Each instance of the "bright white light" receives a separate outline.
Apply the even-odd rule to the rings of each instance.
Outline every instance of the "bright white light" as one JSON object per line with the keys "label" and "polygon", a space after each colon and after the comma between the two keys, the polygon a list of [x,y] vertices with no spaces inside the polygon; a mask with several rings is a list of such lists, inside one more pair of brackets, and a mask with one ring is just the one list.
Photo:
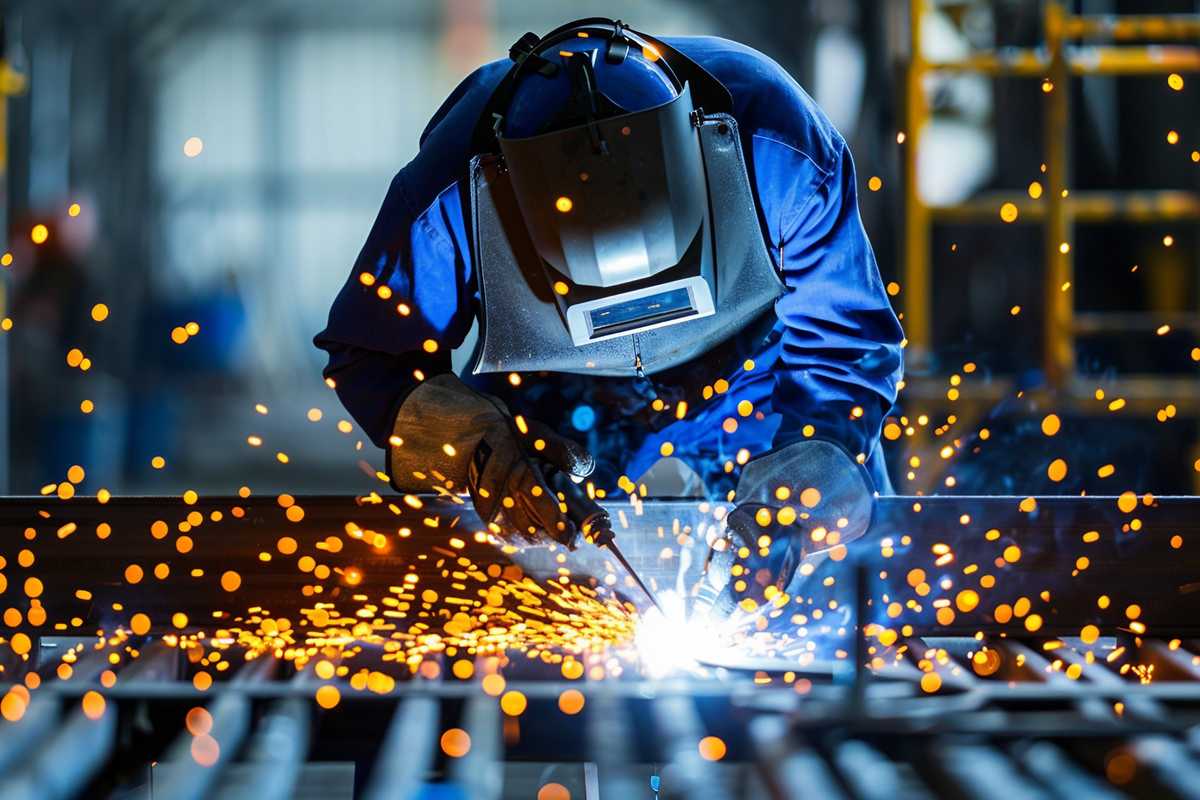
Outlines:
{"label": "bright white light", "polygon": [[720,662],[729,655],[728,638],[724,627],[703,615],[688,618],[684,597],[673,591],[666,591],[658,595],[663,611],[650,607],[639,620],[635,641],[638,659],[644,672],[651,677],[658,677],[677,672],[694,672],[702,668],[700,662]]}

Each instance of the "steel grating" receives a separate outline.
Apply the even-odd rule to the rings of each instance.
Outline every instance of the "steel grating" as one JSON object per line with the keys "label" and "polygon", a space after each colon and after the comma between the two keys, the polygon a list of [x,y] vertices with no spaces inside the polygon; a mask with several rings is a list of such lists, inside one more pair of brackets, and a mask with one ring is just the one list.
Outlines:
{"label": "steel grating", "polygon": [[[353,525],[390,533],[435,513],[445,527],[390,539],[387,552],[362,549],[328,561],[362,570],[358,584],[331,581],[332,592],[366,591],[400,571],[418,569],[422,580],[438,586],[439,574],[423,557],[451,530],[472,529],[460,506],[427,499],[419,514],[362,498],[296,498],[304,519],[291,523],[277,499],[211,498],[186,507],[178,498],[119,498],[56,503],[42,499],[0,501],[10,584],[18,581],[17,551],[35,529],[47,622],[32,626],[27,615],[6,636],[25,631],[36,643],[26,659],[4,647],[4,679],[37,683],[18,721],[0,723],[0,797],[533,797],[550,785],[574,798],[653,797],[652,778],[663,797],[1195,797],[1200,791],[1200,641],[1196,641],[1198,565],[1190,555],[1197,500],[1141,497],[1132,511],[1108,498],[930,498],[884,498],[871,531],[840,560],[822,559],[806,581],[821,588],[820,602],[851,610],[816,658],[798,663],[793,654],[753,655],[696,673],[567,680],[555,663],[515,664],[505,688],[526,698],[524,713],[512,716],[479,687],[487,656],[471,677],[404,675],[382,690],[356,691],[343,676],[329,682],[289,659],[224,650],[225,671],[212,670],[163,637],[173,612],[200,621],[215,608],[264,606],[277,615],[295,614],[302,605],[292,562],[258,560],[285,531],[305,548]],[[972,561],[1001,576],[977,612],[939,618],[932,604],[904,615],[909,627],[887,641],[871,628],[886,625],[885,599],[902,596],[913,569],[925,572],[936,597],[947,551],[958,574]],[[663,587],[679,580],[681,553],[662,558],[662,544],[697,515],[695,503],[649,502],[625,510],[622,542],[635,565]],[[92,645],[96,628],[115,625],[114,601],[149,614],[155,629],[127,640],[137,655],[114,664]],[[161,558],[204,572],[204,578],[131,585],[118,578],[130,560],[149,564]],[[147,531],[159,519],[173,526],[193,510],[206,515],[186,558]],[[1036,632],[996,620],[995,608],[1029,597],[1045,621]],[[555,569],[557,552],[507,554],[530,572]],[[189,715],[205,708],[214,751],[199,751]],[[572,556],[575,573],[605,574],[602,555],[581,551]],[[210,579],[234,564],[249,564],[235,593]],[[470,736],[467,754],[451,758],[441,737],[453,728]],[[342,688],[338,708],[323,709],[315,690],[331,683]],[[87,704],[106,669],[116,678],[102,690],[103,714]],[[559,700],[569,690],[584,695],[582,710],[567,715]],[[89,585],[88,601],[50,587]],[[713,736],[725,752],[712,762],[702,744]],[[1125,611],[1136,601],[1144,628],[1134,629]],[[1021,549],[1019,564],[998,565],[1011,545]],[[366,648],[356,659],[374,665],[382,656]],[[193,682],[201,671],[215,679],[204,691]],[[507,557],[480,543],[480,557]],[[73,653],[69,675],[60,671],[65,652]],[[112,529],[104,540],[93,533],[102,521]],[[1080,638],[1089,624],[1104,635]]]}
{"label": "steel grating", "polygon": [[[79,701],[89,684],[81,681],[54,683],[37,692],[21,722],[0,728],[1,797],[532,797],[544,783],[558,783],[574,797],[651,797],[649,779],[658,774],[664,798],[839,797],[1067,797],[1094,796],[1194,797],[1200,782],[1200,698],[1195,651],[1152,640],[1143,645],[1177,669],[1168,677],[1145,686],[1099,663],[1088,666],[1080,682],[1049,668],[1041,641],[1005,641],[1003,653],[1025,656],[1024,664],[987,679],[976,676],[960,655],[967,644],[954,638],[909,642],[915,657],[922,648],[941,650],[949,657],[939,668],[951,687],[935,696],[923,696],[915,681],[874,679],[865,688],[816,679],[797,688],[740,679],[601,682],[528,681],[508,684],[528,696],[529,708],[519,721],[503,718],[496,701],[469,684],[413,681],[386,695],[356,694],[331,713],[312,701],[313,676],[250,663],[208,693],[197,692],[186,679],[186,669],[121,680],[105,694],[111,707],[98,721],[86,718]],[[189,756],[194,737],[186,728],[187,712],[199,704],[208,708],[221,757],[209,767]],[[458,727],[470,736],[471,750],[463,759],[447,758],[438,748],[440,734]],[[565,716],[556,701],[566,689],[582,689],[588,699],[580,714]],[[697,744],[705,736],[717,736],[729,749],[718,763],[699,758]],[[446,793],[421,795],[426,783],[439,783]],[[603,793],[588,794],[589,776]]]}

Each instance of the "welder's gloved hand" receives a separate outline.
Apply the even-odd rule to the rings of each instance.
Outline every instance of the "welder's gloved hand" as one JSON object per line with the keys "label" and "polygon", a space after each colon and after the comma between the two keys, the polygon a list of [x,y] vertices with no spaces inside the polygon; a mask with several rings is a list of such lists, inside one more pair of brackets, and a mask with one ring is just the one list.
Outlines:
{"label": "welder's gloved hand", "polygon": [[440,374],[422,382],[406,397],[397,415],[388,454],[388,472],[394,487],[401,491],[428,491],[432,488],[470,492],[477,513],[492,531],[507,538],[536,542],[544,535],[572,547],[578,532],[546,481],[546,470],[556,469],[581,479],[591,473],[595,462],[586,449],[533,420],[515,419],[500,399],[476,392],[452,374]]}
{"label": "welder's gloved hand", "polygon": [[874,506],[874,490],[867,471],[838,444],[820,440],[806,440],[774,450],[752,460],[743,468],[735,494],[736,506],[727,517],[727,538],[714,547],[709,560],[708,580],[712,588],[719,591],[713,610],[719,614],[729,614],[735,605],[750,608],[772,600],[786,592],[803,558],[855,540],[868,529]]}

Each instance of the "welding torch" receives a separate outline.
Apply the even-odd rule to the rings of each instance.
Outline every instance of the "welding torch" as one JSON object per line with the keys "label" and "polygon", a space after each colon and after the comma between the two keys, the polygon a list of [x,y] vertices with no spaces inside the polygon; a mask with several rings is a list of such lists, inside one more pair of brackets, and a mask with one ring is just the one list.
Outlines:
{"label": "welding torch", "polygon": [[546,470],[546,477],[550,486],[562,496],[569,518],[586,540],[594,545],[607,548],[655,607],[662,613],[662,608],[656,596],[626,558],[617,544],[608,512],[588,494],[583,487],[573,481],[569,475],[557,469]]}

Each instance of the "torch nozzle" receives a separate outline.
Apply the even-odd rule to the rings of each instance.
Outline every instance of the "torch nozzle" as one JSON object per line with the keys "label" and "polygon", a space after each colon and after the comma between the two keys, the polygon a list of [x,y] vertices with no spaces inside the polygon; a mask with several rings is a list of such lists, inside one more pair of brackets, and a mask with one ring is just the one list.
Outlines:
{"label": "torch nozzle", "polygon": [[610,531],[607,543],[604,545],[621,564],[630,576],[660,613],[665,613],[655,594],[651,590],[636,571],[626,559],[620,549],[616,544],[615,540]]}
{"label": "torch nozzle", "polygon": [[662,613],[663,609],[654,593],[628,561],[616,542],[609,518],[606,512],[602,510],[591,516],[583,523],[582,528],[585,538],[597,546],[606,548],[618,561],[650,601]]}
{"label": "torch nozzle", "polygon": [[567,513],[585,540],[599,547],[607,548],[656,608],[662,613],[662,608],[656,596],[628,561],[616,543],[609,515],[598,503],[560,471],[554,471],[548,475],[550,485],[561,494],[566,505]]}

